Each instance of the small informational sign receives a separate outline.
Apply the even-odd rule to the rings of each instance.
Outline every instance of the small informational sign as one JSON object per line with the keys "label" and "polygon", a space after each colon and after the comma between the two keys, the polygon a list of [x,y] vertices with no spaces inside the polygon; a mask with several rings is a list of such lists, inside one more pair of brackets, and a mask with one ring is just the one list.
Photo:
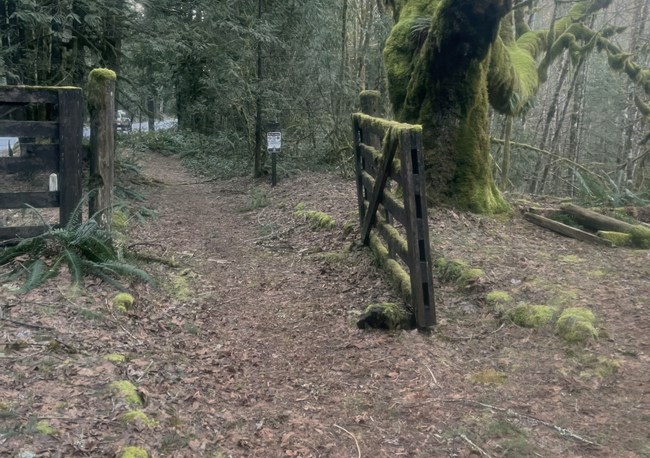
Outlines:
{"label": "small informational sign", "polygon": [[267,132],[267,150],[272,153],[276,153],[280,152],[281,148],[281,141],[282,139],[281,132]]}

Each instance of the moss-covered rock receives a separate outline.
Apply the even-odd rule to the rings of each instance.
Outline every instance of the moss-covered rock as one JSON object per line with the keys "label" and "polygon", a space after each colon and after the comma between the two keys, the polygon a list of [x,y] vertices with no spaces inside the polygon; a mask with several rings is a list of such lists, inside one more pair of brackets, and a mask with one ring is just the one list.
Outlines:
{"label": "moss-covered rock", "polygon": [[470,266],[462,260],[449,260],[443,257],[439,257],[434,264],[436,275],[443,281],[453,282],[462,287],[466,286],[471,283],[475,282],[479,279],[485,276],[484,270]]}
{"label": "moss-covered rock", "polygon": [[131,294],[123,292],[118,294],[113,298],[112,303],[114,308],[119,311],[125,313],[133,308],[135,302],[135,298]]}
{"label": "moss-covered rock", "polygon": [[122,449],[119,456],[121,458],[149,458],[148,452],[144,449],[139,447],[131,446],[127,446]]}
{"label": "moss-covered rock", "polygon": [[556,332],[566,341],[572,343],[583,343],[591,339],[596,339],[598,336],[598,332],[595,326],[596,319],[592,311],[588,309],[580,307],[566,308],[561,314],[556,323]]}
{"label": "moss-covered rock", "polygon": [[139,427],[153,427],[158,425],[158,422],[154,419],[149,418],[142,410],[137,409],[135,410],[131,410],[125,413],[121,417],[122,421],[127,424],[133,424]]}
{"label": "moss-covered rock", "polygon": [[127,381],[115,381],[110,384],[109,389],[111,393],[127,402],[128,404],[136,406],[143,406],[143,401],[138,393],[136,388],[131,382]]}
{"label": "moss-covered rock", "polygon": [[507,312],[507,317],[514,323],[523,327],[536,328],[545,326],[553,322],[557,317],[559,310],[557,307],[541,305],[520,304]]}
{"label": "moss-covered rock", "polygon": [[387,330],[408,329],[413,329],[415,326],[415,318],[413,314],[402,305],[391,303],[381,303],[379,304],[372,304],[368,306],[360,316],[357,325],[360,329],[383,329]]}

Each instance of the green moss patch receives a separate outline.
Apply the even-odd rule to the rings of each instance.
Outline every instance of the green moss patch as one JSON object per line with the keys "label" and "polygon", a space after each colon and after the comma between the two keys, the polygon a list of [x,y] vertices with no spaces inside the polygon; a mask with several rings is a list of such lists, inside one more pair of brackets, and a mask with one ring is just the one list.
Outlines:
{"label": "green moss patch", "polygon": [[650,228],[645,227],[640,225],[636,225],[630,232],[630,240],[633,247],[644,249],[650,249]]}
{"label": "green moss patch", "polygon": [[596,319],[592,311],[588,309],[579,307],[565,309],[556,322],[556,332],[566,341],[572,343],[583,343],[587,341],[598,337],[598,332],[595,326]]}
{"label": "green moss patch", "polygon": [[54,435],[56,434],[56,430],[45,421],[39,421],[36,425],[35,427],[36,431],[40,434],[47,435]]}
{"label": "green moss patch", "polygon": [[304,202],[296,205],[294,212],[294,217],[298,218],[302,218],[308,222],[309,222],[312,229],[319,230],[332,230],[336,225],[336,221],[329,215],[323,212],[311,210],[306,210]]}
{"label": "green moss patch", "polygon": [[119,456],[121,458],[149,458],[148,452],[142,448],[138,447],[131,446],[127,446],[122,449]]}
{"label": "green moss patch", "polygon": [[585,367],[580,373],[580,377],[584,379],[597,378],[605,378],[614,375],[618,370],[620,366],[620,361],[601,356],[594,356],[583,361]]}
{"label": "green moss patch", "polygon": [[158,422],[154,419],[149,418],[142,410],[136,409],[137,410],[132,410],[125,413],[120,417],[122,421],[127,424],[133,424],[140,427],[153,427],[158,425]]}
{"label": "green moss patch", "polygon": [[136,388],[131,382],[127,381],[115,381],[110,384],[109,388],[112,393],[122,399],[130,405],[140,406],[144,405],[142,399],[138,393]]}
{"label": "green moss patch", "polygon": [[508,292],[504,291],[495,290],[488,293],[486,297],[486,302],[490,307],[494,308],[497,313],[501,314],[505,311],[505,307],[513,301],[512,297]]}
{"label": "green moss patch", "polygon": [[116,363],[123,363],[126,361],[126,357],[124,355],[113,353],[115,354],[108,354],[103,356],[103,360],[111,362]]}
{"label": "green moss patch", "polygon": [[521,304],[508,311],[507,316],[512,322],[522,327],[537,328],[545,326],[553,322],[557,316],[559,309],[556,307],[544,305],[539,305]]}
{"label": "green moss patch", "polygon": [[462,287],[466,286],[476,281],[485,276],[484,270],[472,267],[461,260],[449,260],[443,257],[441,257],[435,260],[435,267],[436,275],[443,281],[453,282]]}
{"label": "green moss patch", "polygon": [[481,371],[470,376],[470,380],[476,384],[489,385],[500,385],[504,383],[507,378],[507,374],[503,372],[497,371],[493,369],[486,369],[488,370]]}
{"label": "green moss patch", "polygon": [[128,293],[119,293],[113,298],[112,303],[115,309],[121,312],[125,313],[133,308],[135,301],[134,297]]}
{"label": "green moss patch", "polygon": [[391,303],[382,303],[378,304],[372,304],[367,307],[361,315],[356,325],[361,329],[383,329],[387,330],[406,329],[413,329],[415,325],[413,314],[402,305]]}

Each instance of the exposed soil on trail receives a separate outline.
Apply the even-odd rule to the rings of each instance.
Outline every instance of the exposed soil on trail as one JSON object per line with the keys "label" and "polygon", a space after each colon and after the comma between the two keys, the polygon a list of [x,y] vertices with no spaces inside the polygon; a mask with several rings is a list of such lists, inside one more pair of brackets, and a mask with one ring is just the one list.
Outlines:
{"label": "exposed soil on trail", "polygon": [[[159,217],[128,227],[128,241],[136,250],[176,260],[181,267],[152,264],[145,267],[158,277],[159,287],[135,285],[136,306],[125,315],[110,306],[116,291],[99,281],[88,280],[84,294],[72,296],[63,278],[22,296],[0,288],[0,457],[119,456],[126,445],[144,447],[152,457],[448,457],[481,456],[650,457],[650,252],[596,247],[550,233],[515,216],[497,219],[437,209],[430,210],[432,244],[437,251],[484,269],[485,277],[464,289],[452,284],[436,284],[439,324],[432,333],[363,331],[355,327],[356,316],[367,304],[398,300],[367,251],[357,248],[358,230],[354,182],[323,174],[303,174],[280,182],[276,188],[248,178],[206,183],[187,173],[175,158],[149,155],[138,158],[154,184],[143,189]],[[508,290],[516,302],[590,308],[598,318],[601,338],[580,346],[563,343],[552,326],[529,330],[499,319],[485,300],[487,290]],[[298,204],[331,215],[338,223],[332,231],[315,230],[294,208]],[[128,380],[138,388],[132,399],[147,416],[128,422],[122,416],[134,407],[109,385]],[[108,354],[124,354],[124,362],[105,360]],[[345,223],[354,223],[355,230],[346,234]]]}

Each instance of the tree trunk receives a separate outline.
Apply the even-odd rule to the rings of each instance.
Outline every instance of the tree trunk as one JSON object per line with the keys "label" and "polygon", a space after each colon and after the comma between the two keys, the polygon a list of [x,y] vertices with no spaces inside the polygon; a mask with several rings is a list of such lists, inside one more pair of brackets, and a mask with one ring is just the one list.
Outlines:
{"label": "tree trunk", "polygon": [[[257,73],[256,77],[257,85],[257,90],[255,108],[256,106],[255,129],[254,169],[254,177],[257,178],[263,176],[264,160],[262,138],[263,129],[262,122],[262,89],[263,69],[262,48],[262,44],[260,40],[258,40],[257,47]],[[262,6],[263,0],[258,0],[258,21],[261,21],[263,11]]]}
{"label": "tree trunk", "polygon": [[[435,201],[447,201],[458,207],[481,213],[504,211],[508,207],[497,189],[492,176],[489,152],[487,75],[490,63],[489,55],[492,42],[496,39],[501,18],[510,11],[510,1],[496,0],[481,1],[459,0],[454,2],[445,1],[420,3],[410,1],[395,14],[399,19],[388,39],[384,53],[391,99],[396,116],[400,121],[422,125],[429,196]],[[420,32],[422,45],[420,49],[414,49],[410,40],[421,16],[434,18],[430,30]]]}

